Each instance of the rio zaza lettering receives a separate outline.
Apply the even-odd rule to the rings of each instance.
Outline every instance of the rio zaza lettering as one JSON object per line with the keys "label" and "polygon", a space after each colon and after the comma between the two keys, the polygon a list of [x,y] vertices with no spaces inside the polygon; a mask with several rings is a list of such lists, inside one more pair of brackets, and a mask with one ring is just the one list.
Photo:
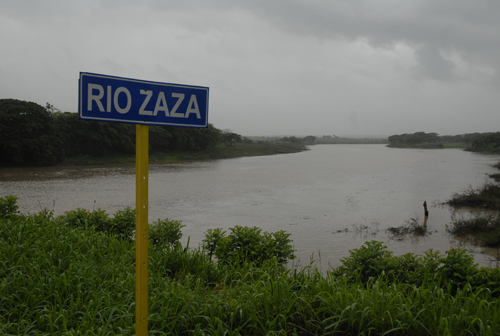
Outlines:
{"label": "rio zaza lettering", "polygon": [[[196,95],[192,94],[187,98],[185,94],[172,92],[169,96],[162,91],[143,90],[141,89],[139,93],[142,98],[141,105],[138,111],[139,115],[156,116],[160,113],[164,113],[166,117],[183,118],[188,118],[193,114],[197,119],[201,119],[198,103]],[[112,112],[113,107],[119,114],[125,114],[130,111],[132,104],[132,96],[129,90],[125,87],[120,87],[114,88],[108,85],[106,88],[100,85],[92,83],[88,83],[88,91],[87,110],[91,111],[94,103],[101,112]],[[154,109],[150,104],[150,102],[154,102]],[[182,105],[187,100],[187,104]]]}

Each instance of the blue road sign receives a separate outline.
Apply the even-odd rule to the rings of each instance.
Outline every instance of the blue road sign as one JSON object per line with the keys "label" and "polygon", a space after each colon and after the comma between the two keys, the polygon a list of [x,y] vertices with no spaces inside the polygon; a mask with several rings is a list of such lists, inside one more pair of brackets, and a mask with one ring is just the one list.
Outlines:
{"label": "blue road sign", "polygon": [[205,87],[155,82],[90,73],[81,72],[79,82],[79,119],[121,122],[149,125],[156,125],[203,128],[208,126],[209,87]]}

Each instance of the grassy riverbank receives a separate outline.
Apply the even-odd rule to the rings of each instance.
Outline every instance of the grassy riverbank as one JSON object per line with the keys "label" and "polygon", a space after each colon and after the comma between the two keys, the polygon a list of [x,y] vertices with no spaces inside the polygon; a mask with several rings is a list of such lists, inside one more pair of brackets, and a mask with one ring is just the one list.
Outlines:
{"label": "grassy riverbank", "polygon": [[391,144],[387,145],[387,147],[394,148],[404,148],[425,149],[435,149],[454,148],[465,149],[468,147],[467,144],[463,143],[420,143],[418,144]]}
{"label": "grassy riverbank", "polygon": [[[277,141],[269,142],[260,141],[251,143],[236,143],[231,146],[220,144],[214,148],[203,151],[189,151],[167,152],[150,152],[150,162],[158,163],[175,162],[191,160],[201,160],[222,159],[251,156],[257,156],[294,153],[306,150],[305,145]],[[135,155],[109,155],[107,156],[89,156],[67,157],[58,165],[68,166],[81,165],[97,165],[114,164],[135,163]]]}
{"label": "grassy riverbank", "polygon": [[[459,335],[500,335],[500,269],[478,268],[464,250],[453,250],[444,255],[430,251],[423,256],[407,255],[395,257],[380,242],[368,242],[343,260],[343,265],[323,275],[313,268],[287,270],[274,263],[259,266],[246,261],[230,264],[213,262],[203,250],[185,250],[183,246],[158,248],[150,243],[149,260],[149,330],[152,335]],[[72,226],[78,210],[55,219],[49,210],[30,215],[10,214],[8,207],[2,206],[0,213],[0,335],[36,334],[47,335],[134,335],[134,313],[135,259],[134,242],[115,230],[116,225],[110,225],[110,232],[99,232],[88,225]],[[102,211],[85,215],[90,219],[98,217],[110,222]],[[128,210],[114,215],[122,220],[127,217]]]}
{"label": "grassy riverbank", "polygon": [[[464,207],[485,210],[489,210],[496,213],[475,216],[471,218],[462,218],[454,219],[448,227],[448,231],[455,236],[471,240],[481,245],[489,247],[500,248],[500,214],[498,213],[500,210],[500,174],[496,173],[489,176],[494,180],[488,182],[477,188],[470,187],[466,190],[454,194],[447,203],[454,207]],[[494,166],[500,170],[500,162]]]}

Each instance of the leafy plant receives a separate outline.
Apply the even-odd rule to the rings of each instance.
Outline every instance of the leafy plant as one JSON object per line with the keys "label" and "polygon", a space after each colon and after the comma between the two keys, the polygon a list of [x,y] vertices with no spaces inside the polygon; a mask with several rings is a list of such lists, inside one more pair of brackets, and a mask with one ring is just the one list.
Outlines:
{"label": "leafy plant", "polygon": [[208,229],[206,233],[205,234],[205,239],[203,239],[203,246],[204,250],[208,253],[210,261],[212,258],[213,254],[214,254],[217,247],[226,234],[226,231],[223,231],[222,228],[216,228],[214,229]]}
{"label": "leafy plant", "polygon": [[136,214],[135,210],[130,207],[127,207],[123,210],[119,210],[114,214],[114,218],[111,220],[110,225],[111,225],[110,230],[113,233],[121,235],[123,238],[130,239],[135,229],[136,219]]}
{"label": "leafy plant", "polygon": [[83,228],[92,228],[96,231],[107,232],[111,226],[111,220],[106,213],[105,210],[98,209],[93,211],[81,208],[76,208],[78,209],[65,212],[64,215],[59,216],[58,219],[61,222],[72,227]]}
{"label": "leafy plant", "polygon": [[338,276],[345,276],[352,279],[353,281],[358,279],[362,282],[367,282],[370,278],[380,276],[383,272],[384,274],[393,273],[397,267],[397,264],[392,256],[392,252],[388,251],[386,246],[377,241],[369,241],[364,243],[364,245],[357,249],[350,250],[350,257],[341,259],[343,265],[337,268],[334,273]]}
{"label": "leafy plant", "polygon": [[75,210],[65,212],[64,215],[59,216],[57,220],[69,226],[84,229],[92,229],[98,232],[104,232],[119,236],[125,239],[131,239],[131,236],[135,228],[135,210],[129,207],[119,211],[114,214],[114,218],[110,218],[105,211],[106,210],[99,209],[92,211],[86,209],[78,208]]}
{"label": "leafy plant", "polygon": [[181,227],[185,227],[180,220],[163,219],[165,220],[158,219],[158,220],[153,222],[149,227],[149,238],[154,246],[161,249],[165,248],[175,248],[179,243],[179,241],[182,237]]}
{"label": "leafy plant", "polygon": [[17,203],[18,197],[13,195],[7,195],[3,197],[0,197],[0,218],[3,218],[8,216],[13,215],[18,213],[18,207]]}
{"label": "leafy plant", "polygon": [[500,247],[500,215],[496,214],[497,215],[483,215],[467,219],[459,219],[453,220],[451,224],[446,228],[450,233],[456,236],[463,237],[471,237],[476,240],[482,245],[490,247]]}
{"label": "leafy plant", "polygon": [[[500,307],[499,303],[500,269],[483,268],[474,276],[456,277],[472,280],[459,287],[450,286],[443,277],[453,273],[472,274],[474,267],[464,252],[452,252],[444,257],[430,250],[424,257],[411,254],[395,258],[381,243],[372,242],[357,250],[372,256],[368,265],[386,265],[382,259],[390,259],[402,273],[422,271],[422,279],[429,272],[437,275],[417,286],[383,274],[364,282],[348,277],[334,276],[332,271],[324,275],[312,267],[277,272],[273,263],[258,265],[245,261],[240,265],[228,264],[224,267],[214,264],[202,250],[186,250],[179,243],[175,249],[151,249],[149,261],[149,332],[155,335],[423,335],[477,335],[498,336],[500,328]],[[135,294],[134,259],[134,243],[114,235],[105,235],[93,230],[82,230],[42,214],[0,218],[0,335],[132,335],[134,331],[134,298]]]}
{"label": "leafy plant", "polygon": [[260,265],[274,258],[278,264],[283,265],[289,260],[295,258],[293,246],[291,244],[290,234],[283,231],[279,231],[272,233],[268,233],[257,227],[250,227],[237,226],[230,228],[231,233],[225,236],[225,231],[218,230],[208,232],[204,241],[206,250],[209,251],[214,251],[218,260],[225,264],[242,264],[246,262],[254,263]]}
{"label": "leafy plant", "polygon": [[447,203],[453,206],[458,207],[470,207],[494,210],[500,210],[500,184],[491,182],[486,182],[483,186],[475,188],[471,187],[465,190],[460,193],[453,194],[451,199]]}
{"label": "leafy plant", "polygon": [[466,250],[462,249],[452,249],[446,252],[446,256],[440,259],[442,266],[439,270],[442,276],[455,285],[463,285],[474,280],[472,279],[478,274],[477,264],[474,264],[474,260],[473,256],[466,254]]}

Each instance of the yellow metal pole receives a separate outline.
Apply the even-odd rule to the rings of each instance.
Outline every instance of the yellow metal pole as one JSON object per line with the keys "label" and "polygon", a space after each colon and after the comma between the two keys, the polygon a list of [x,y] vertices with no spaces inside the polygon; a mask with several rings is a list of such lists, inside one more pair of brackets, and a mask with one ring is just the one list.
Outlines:
{"label": "yellow metal pole", "polygon": [[149,126],[137,124],[136,127],[136,242],[136,312],[136,336],[146,336],[148,333],[148,172],[149,150]]}

